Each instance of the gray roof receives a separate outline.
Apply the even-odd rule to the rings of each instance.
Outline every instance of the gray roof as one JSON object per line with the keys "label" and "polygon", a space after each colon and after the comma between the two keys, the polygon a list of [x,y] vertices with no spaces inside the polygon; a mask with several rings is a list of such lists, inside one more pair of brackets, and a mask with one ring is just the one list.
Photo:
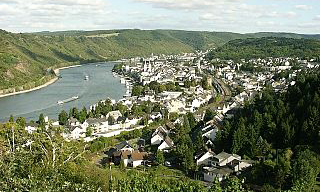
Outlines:
{"label": "gray roof", "polygon": [[204,172],[208,172],[212,173],[216,175],[225,176],[229,175],[234,172],[233,171],[233,170],[227,167],[224,167],[218,168],[211,167]]}
{"label": "gray roof", "polygon": [[122,142],[116,145],[115,148],[118,150],[120,150],[126,147],[131,147],[132,148],[130,144],[129,145],[128,141],[122,141]]}
{"label": "gray roof", "polygon": [[231,155],[232,157],[232,155],[225,152],[222,152],[217,155],[213,157],[219,160],[219,162],[230,157]]}

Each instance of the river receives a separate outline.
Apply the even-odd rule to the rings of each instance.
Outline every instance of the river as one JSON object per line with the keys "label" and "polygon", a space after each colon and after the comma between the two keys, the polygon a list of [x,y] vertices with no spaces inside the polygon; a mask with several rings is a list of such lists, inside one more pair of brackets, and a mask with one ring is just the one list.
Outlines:
{"label": "river", "polygon": [[[120,79],[117,77],[113,77],[112,70],[114,63],[110,62],[106,63],[102,63],[86,64],[79,67],[71,68],[60,70],[60,74],[61,78],[54,83],[48,86],[38,90],[26,93],[0,98],[0,121],[7,121],[12,114],[15,117],[25,117],[27,121],[32,120],[38,120],[39,115],[42,113],[52,119],[57,119],[59,113],[63,110],[69,112],[69,108],[76,107],[80,110],[85,106],[87,107],[107,98],[118,100],[122,98],[126,91],[125,85],[120,84]],[[79,99],[60,105],[59,106],[56,101],[68,99],[74,96],[79,96]],[[89,76],[89,80],[84,79],[87,74]]]}

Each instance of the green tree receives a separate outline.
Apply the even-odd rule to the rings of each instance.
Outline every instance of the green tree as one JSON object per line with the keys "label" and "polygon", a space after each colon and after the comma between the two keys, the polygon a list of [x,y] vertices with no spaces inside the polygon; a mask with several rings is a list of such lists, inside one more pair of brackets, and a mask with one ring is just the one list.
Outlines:
{"label": "green tree", "polygon": [[196,121],[194,115],[190,112],[189,112],[186,114],[188,119],[191,130],[193,130],[196,126]]}
{"label": "green tree", "polygon": [[77,108],[75,107],[73,108],[72,109],[72,117],[73,117],[79,120],[79,112]]}
{"label": "green tree", "polygon": [[201,130],[197,132],[195,137],[194,146],[194,151],[201,151],[202,148],[203,150],[204,145],[204,141],[202,135]]}
{"label": "green tree", "polygon": [[142,95],[144,87],[143,89],[143,86],[138,85],[134,85],[136,86],[133,86],[132,90],[132,94],[130,95],[134,96],[138,96]]}
{"label": "green tree", "polygon": [[10,115],[10,117],[9,122],[13,123],[14,122],[14,118],[13,115]]}
{"label": "green tree", "polygon": [[87,111],[85,107],[84,106],[79,115],[79,119],[80,123],[84,123],[86,119],[88,114],[87,115]]}
{"label": "green tree", "polygon": [[219,180],[217,179],[219,178],[215,178],[212,185],[209,190],[209,192],[223,192],[223,188],[222,188]]}
{"label": "green tree", "polygon": [[86,137],[90,137],[93,133],[93,128],[92,127],[88,127],[86,130]]}
{"label": "green tree", "polygon": [[307,149],[308,150],[301,151],[299,152],[295,162],[294,161],[293,170],[293,181],[294,187],[303,187],[303,191],[314,191],[315,181],[316,183],[316,178],[320,171],[320,164],[319,160],[314,153]]}
{"label": "green tree", "polygon": [[162,151],[160,150],[158,150],[156,154],[156,161],[159,165],[163,165],[164,163],[164,159],[165,161],[164,156],[164,155]]}
{"label": "green tree", "polygon": [[68,116],[67,112],[63,110],[64,111],[61,111],[58,117],[59,123],[61,125],[66,125],[68,121]]}
{"label": "green tree", "polygon": [[107,118],[108,122],[109,125],[114,125],[115,121],[114,117],[110,115],[109,114],[108,120]]}
{"label": "green tree", "polygon": [[26,121],[24,117],[18,117],[16,121],[16,123],[22,127],[26,127]]}
{"label": "green tree", "polygon": [[39,116],[38,122],[39,126],[39,127],[44,128],[46,123],[45,122],[44,115],[41,113]]}
{"label": "green tree", "polygon": [[123,171],[124,169],[125,171],[125,167],[124,160],[121,160],[119,165],[119,169]]}
{"label": "green tree", "polygon": [[205,122],[209,121],[213,119],[215,115],[215,111],[214,113],[213,110],[209,109],[207,109],[205,113],[204,120]]}

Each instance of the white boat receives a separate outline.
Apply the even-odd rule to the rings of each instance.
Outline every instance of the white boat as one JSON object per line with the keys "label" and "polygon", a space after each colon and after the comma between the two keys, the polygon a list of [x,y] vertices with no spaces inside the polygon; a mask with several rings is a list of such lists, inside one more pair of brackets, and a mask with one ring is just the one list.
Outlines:
{"label": "white boat", "polygon": [[80,97],[77,96],[75,96],[64,100],[60,100],[56,103],[60,105],[61,105],[65,103],[70,102],[74,100],[76,100]]}

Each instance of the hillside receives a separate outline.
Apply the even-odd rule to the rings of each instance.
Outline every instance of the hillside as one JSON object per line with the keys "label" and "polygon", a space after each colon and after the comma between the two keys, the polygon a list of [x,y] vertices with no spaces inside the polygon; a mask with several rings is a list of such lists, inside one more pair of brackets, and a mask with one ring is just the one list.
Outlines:
{"label": "hillside", "polygon": [[126,30],[111,30],[89,31],[69,31],[16,34],[0,30],[0,90],[12,88],[9,92],[26,89],[42,84],[52,78],[53,74],[47,69],[79,63],[116,60],[124,57],[126,58],[136,56],[146,56],[152,53],[158,54],[161,53],[166,54],[186,52],[191,52],[198,49],[206,49],[220,46],[231,40],[238,39],[243,39],[258,36],[258,37],[269,36],[281,36],[299,38],[319,38],[319,36],[310,36],[295,34],[262,33],[254,34],[241,34],[225,32],[205,32],[191,31],[169,30],[148,30],[128,29]]}
{"label": "hillside", "polygon": [[215,58],[226,59],[233,59],[237,60],[242,59],[260,58],[273,57],[282,57],[286,56],[293,57],[305,58],[307,59],[312,58],[319,59],[320,51],[320,41],[313,39],[298,39],[279,37],[264,37],[262,38],[257,38],[239,39],[230,41],[224,45],[210,52],[207,56],[211,59]]}

